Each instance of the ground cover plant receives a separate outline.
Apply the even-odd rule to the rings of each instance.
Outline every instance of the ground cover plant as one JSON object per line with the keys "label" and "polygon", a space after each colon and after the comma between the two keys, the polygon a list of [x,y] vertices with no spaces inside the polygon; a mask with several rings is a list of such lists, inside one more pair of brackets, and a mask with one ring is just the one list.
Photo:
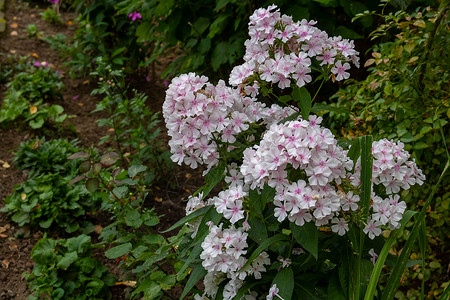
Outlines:
{"label": "ground cover plant", "polygon": [[67,239],[61,239],[55,240],[45,237],[38,241],[31,253],[32,258],[36,263],[31,273],[23,274],[27,281],[30,281],[30,288],[33,293],[28,299],[39,299],[43,296],[53,299],[107,299],[112,297],[109,288],[117,281],[106,267],[93,257],[91,240],[90,236],[85,235],[81,235]]}
{"label": "ground cover plant", "polygon": [[94,212],[100,206],[98,194],[91,195],[82,184],[68,186],[69,182],[78,172],[78,165],[76,161],[67,160],[68,156],[79,150],[74,143],[62,139],[47,141],[43,139],[34,139],[20,145],[14,161],[18,168],[28,170],[28,180],[20,185],[16,185],[13,193],[5,199],[6,205],[0,210],[12,216],[10,218],[20,226],[27,224],[36,225],[45,230],[52,226],[61,228],[69,233],[77,231],[92,232],[93,224],[83,219],[87,212]]}
{"label": "ground cover plant", "polygon": [[60,92],[64,87],[59,73],[48,66],[48,62],[35,62],[33,66],[15,75],[13,79],[5,85],[9,88],[5,95],[0,111],[0,124],[3,126],[9,126],[18,120],[27,122],[30,127],[34,129],[39,129],[47,122],[51,121],[58,126],[67,118],[67,114],[63,114],[64,110],[62,106],[55,104],[49,104],[49,101],[61,96]]}

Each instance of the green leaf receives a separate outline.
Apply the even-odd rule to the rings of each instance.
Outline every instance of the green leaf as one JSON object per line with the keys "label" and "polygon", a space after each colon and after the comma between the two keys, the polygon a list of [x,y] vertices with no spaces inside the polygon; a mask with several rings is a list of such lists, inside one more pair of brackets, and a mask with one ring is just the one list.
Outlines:
{"label": "green leaf", "polygon": [[91,178],[87,180],[85,185],[87,190],[92,193],[94,193],[99,187],[99,182],[97,178]]}
{"label": "green leaf", "polygon": [[353,161],[354,165],[356,165],[356,163],[361,154],[360,142],[361,141],[357,138],[353,140],[347,156]]}
{"label": "green leaf", "polygon": [[286,103],[292,100],[293,98],[289,95],[282,95],[284,96],[280,96],[278,99],[278,101],[283,102],[281,103]]}
{"label": "green leaf", "polygon": [[404,213],[401,223],[400,221],[401,227],[391,232],[382,249],[378,257],[371,275],[369,282],[364,299],[365,300],[372,300],[374,296],[376,289],[378,285],[378,281],[383,267],[388,256],[389,252],[393,245],[397,240],[397,239],[403,231],[403,229],[406,224],[412,217],[416,212],[409,210]]}
{"label": "green leaf", "polygon": [[277,273],[271,285],[276,284],[279,290],[278,294],[284,299],[291,299],[292,297],[294,286],[295,281],[294,278],[294,273],[291,267],[286,267],[288,268],[283,268],[279,271]]}
{"label": "green leaf", "polygon": [[110,259],[115,259],[120,257],[124,255],[129,253],[132,248],[132,244],[128,242],[129,243],[122,244],[114,247],[110,249],[105,252],[105,256]]}
{"label": "green leaf", "polygon": [[248,260],[241,269],[241,270],[245,268],[251,264],[259,255],[260,254],[271,245],[277,242],[288,239],[287,235],[281,234],[277,234],[263,241],[258,247],[250,256]]}
{"label": "green leaf", "polygon": [[133,209],[130,209],[125,216],[125,221],[128,226],[132,227],[137,229],[138,228],[142,225],[143,221],[142,222],[141,216],[137,210]]}
{"label": "green leaf", "polygon": [[215,18],[214,22],[211,25],[209,29],[209,32],[208,37],[212,39],[220,32],[225,28],[229,15],[227,14],[220,14],[219,17]]}
{"label": "green leaf", "polygon": [[111,56],[111,58],[114,58],[115,57],[126,50],[126,47],[123,47],[116,49]]}
{"label": "green leaf", "polygon": [[327,7],[335,7],[339,6],[339,4],[337,0],[314,0],[312,1],[317,2],[321,4],[322,6]]}
{"label": "green leaf", "polygon": [[227,42],[221,41],[223,42],[218,43],[214,49],[211,59],[211,64],[213,68],[213,71],[217,71],[220,67],[221,65],[226,63],[228,60],[228,55],[230,44]]}
{"label": "green leaf", "polygon": [[54,220],[53,218],[49,218],[49,219],[41,221],[40,223],[39,221],[39,225],[41,228],[45,228],[45,229],[50,227]]}
{"label": "green leaf", "polygon": [[363,217],[367,218],[370,205],[371,192],[372,180],[372,167],[373,163],[372,150],[372,136],[359,137],[359,141],[361,149],[361,184],[362,188],[361,197],[361,209],[363,213]]}
{"label": "green leaf", "polygon": [[142,292],[144,293],[144,298],[150,300],[158,298],[159,294],[160,294],[161,288],[159,284],[150,279],[146,279],[133,291],[132,296],[136,295]]}
{"label": "green leaf", "polygon": [[317,259],[318,257],[318,230],[316,226],[312,222],[308,222],[302,226],[298,226],[293,223],[290,223],[290,228],[295,239],[300,245],[303,248],[310,253]]}
{"label": "green leaf", "polygon": [[30,120],[29,123],[30,127],[34,129],[37,129],[42,127],[44,123],[44,119],[41,117],[39,117],[35,120]]}
{"label": "green leaf", "polygon": [[79,166],[79,170],[81,173],[85,173],[89,171],[91,167],[91,165],[89,161],[86,161],[82,162]]}
{"label": "green leaf", "polygon": [[118,154],[115,152],[110,152],[103,155],[102,156],[100,160],[100,162],[104,167],[108,167],[114,165],[120,158],[119,154]]}
{"label": "green leaf", "polygon": [[214,9],[215,12],[219,11],[221,9],[227,5],[227,4],[231,2],[231,0],[217,0],[216,3],[216,7]]}
{"label": "green leaf", "polygon": [[206,29],[210,26],[210,19],[206,17],[200,17],[193,23],[193,27],[195,28],[194,32],[196,36],[201,36]]}
{"label": "green leaf", "polygon": [[164,290],[168,290],[172,288],[175,285],[176,281],[176,275],[171,274],[164,277],[160,282],[161,288]]}
{"label": "green leaf", "polygon": [[209,172],[205,177],[206,184],[200,189],[194,194],[196,194],[201,191],[203,191],[203,198],[205,198],[215,186],[221,182],[225,176],[224,177],[224,173],[226,166],[226,162],[222,161],[219,165],[209,171]]}
{"label": "green leaf", "polygon": [[182,293],[179,299],[183,299],[200,279],[207,274],[207,271],[203,268],[201,264],[196,264],[198,265],[193,266],[193,270],[190,275],[188,280]]}
{"label": "green leaf", "polygon": [[80,152],[75,153],[71,155],[68,157],[66,158],[69,159],[75,159],[88,158],[89,156],[89,154],[88,153],[84,151],[80,151]]}
{"label": "green leaf", "polygon": [[312,102],[311,101],[311,96],[307,89],[304,87],[300,87],[302,88],[294,87],[292,95],[295,101],[297,101],[298,105],[298,106],[301,110],[302,117],[304,120],[308,120],[309,115],[311,111]]}
{"label": "green leaf", "polygon": [[58,261],[57,267],[62,269],[65,270],[74,262],[78,259],[78,255],[76,251],[72,251],[74,252],[69,252],[64,255],[59,262]]}
{"label": "green leaf", "polygon": [[82,254],[86,252],[90,249],[91,245],[91,237],[87,235],[83,234],[82,233],[81,235],[68,239],[66,243],[66,246],[69,251],[75,251],[80,254]]}
{"label": "green leaf", "polygon": [[164,231],[161,232],[164,233],[165,233],[173,230],[196,218],[205,214],[212,206],[205,206],[184,217],[178,221],[168,229]]}
{"label": "green leaf", "polygon": [[360,39],[364,37],[355,31],[345,26],[343,26],[341,25],[336,28],[334,32],[335,35],[339,35],[347,39]]}
{"label": "green leaf", "polygon": [[129,167],[128,171],[128,175],[133,178],[134,177],[139,173],[143,172],[147,170],[147,166],[141,165],[133,165]]}
{"label": "green leaf", "polygon": [[330,279],[328,283],[327,292],[328,300],[344,300],[346,299],[344,294],[339,283],[339,281],[335,273]]}

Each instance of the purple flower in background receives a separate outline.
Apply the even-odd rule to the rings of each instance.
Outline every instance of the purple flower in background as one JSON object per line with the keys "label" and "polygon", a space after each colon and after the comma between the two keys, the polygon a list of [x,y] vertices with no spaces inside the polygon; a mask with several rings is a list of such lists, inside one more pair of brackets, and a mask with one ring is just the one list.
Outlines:
{"label": "purple flower in background", "polygon": [[77,95],[73,97],[73,100],[77,100],[79,97],[79,95]]}
{"label": "purple flower in background", "polygon": [[166,87],[167,86],[171,83],[169,81],[165,80],[164,79],[163,83]]}
{"label": "purple flower in background", "polygon": [[41,63],[37,61],[37,63],[36,61],[33,65],[36,67],[41,67]]}
{"label": "purple flower in background", "polygon": [[47,0],[50,2],[54,4],[58,4],[59,0]]}
{"label": "purple flower in background", "polygon": [[135,21],[137,19],[142,19],[142,18],[141,14],[136,11],[130,14],[129,15],[128,17],[132,19],[132,21]]}

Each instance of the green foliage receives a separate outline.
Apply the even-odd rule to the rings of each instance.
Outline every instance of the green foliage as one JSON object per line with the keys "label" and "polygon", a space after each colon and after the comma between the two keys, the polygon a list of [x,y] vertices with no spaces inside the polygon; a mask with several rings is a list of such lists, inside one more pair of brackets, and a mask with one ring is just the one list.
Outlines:
{"label": "green foliage", "polygon": [[21,144],[15,154],[14,163],[15,167],[19,169],[25,169],[29,171],[28,176],[33,177],[48,173],[57,173],[64,177],[70,176],[77,173],[77,162],[73,160],[67,160],[68,156],[81,150],[76,145],[78,141],[69,141],[65,139],[60,139],[45,141],[45,137],[43,138],[35,138],[22,143]]}
{"label": "green foliage", "polygon": [[76,146],[76,141],[71,142],[61,139],[47,141],[37,138],[21,144],[18,149],[14,160],[15,166],[20,169],[27,169],[29,177],[27,181],[20,185],[16,185],[13,193],[5,199],[6,205],[0,210],[10,215],[12,220],[22,226],[26,224],[37,225],[46,230],[52,226],[61,228],[70,233],[78,230],[88,232],[93,231],[93,225],[83,219],[87,211],[94,211],[98,205],[98,201],[101,194],[97,193],[92,196],[81,183],[69,186],[70,179],[78,172],[78,162],[73,160],[66,160],[68,156],[80,150]]}
{"label": "green foliage", "polygon": [[32,66],[27,56],[17,56],[10,54],[6,55],[0,52],[0,83],[6,83],[18,73],[26,70],[31,68]]}
{"label": "green foliage", "polygon": [[[370,73],[364,81],[349,80],[349,85],[337,93],[335,107],[352,113],[344,114],[337,111],[330,111],[331,126],[347,135],[372,134],[379,138],[387,138],[402,141],[419,163],[427,177],[427,181],[422,187],[404,195],[411,208],[418,209],[425,204],[425,200],[413,201],[411,199],[426,199],[437,181],[447,160],[447,145],[450,141],[450,136],[442,134],[448,131],[448,120],[450,116],[449,87],[450,64],[448,44],[450,40],[448,29],[448,6],[443,5],[440,11],[434,11],[430,9],[409,14],[403,11],[383,16],[385,21],[372,35],[373,39],[382,39],[372,50],[372,57],[364,63]],[[436,202],[429,207],[427,232],[428,246],[436,254],[432,255],[412,253],[413,258],[426,257],[429,261],[424,264],[442,265],[443,261],[437,253],[445,252],[443,242],[448,234],[445,230],[449,224],[449,214],[448,205],[450,198],[448,175],[443,181],[441,188],[436,192]],[[418,265],[414,270],[408,269],[404,275],[414,280],[405,280],[406,287],[414,289],[417,285],[414,281],[426,277],[428,288],[436,296],[442,293],[442,271],[438,267],[434,272],[425,274],[422,266]]]}
{"label": "green foliage", "polygon": [[144,207],[144,202],[148,194],[148,174],[151,174],[145,165],[133,164],[127,169],[117,168],[113,165],[118,164],[120,156],[114,152],[106,153],[98,160],[90,156],[85,152],[79,152],[69,158],[87,158],[80,165],[80,170],[83,174],[75,178],[72,182],[78,182],[86,179],[86,187],[91,193],[101,188],[107,191],[108,196],[103,199],[102,210],[109,212],[112,216],[113,222],[102,230],[100,237],[104,243],[116,245],[105,252],[106,257],[120,261],[121,266],[131,271],[129,280],[136,278],[137,282],[136,288],[131,295],[135,296],[142,295],[146,298],[152,299],[162,295],[162,291],[170,289],[186,277],[188,269],[177,276],[173,275],[170,268],[162,267],[163,263],[171,263],[176,270],[180,268],[175,259],[176,255],[174,251],[182,238],[184,230],[177,236],[166,239],[162,235],[154,233],[155,226],[159,224],[160,220],[154,210]]}
{"label": "green foliage", "polygon": [[27,35],[29,37],[41,37],[43,34],[43,32],[41,31],[38,32],[38,29],[36,25],[34,24],[29,24],[25,30],[24,28],[24,31]]}
{"label": "green foliage", "polygon": [[133,164],[142,164],[149,168],[145,176],[148,185],[154,178],[161,179],[167,176],[171,170],[172,164],[169,153],[158,138],[160,134],[158,114],[151,112],[146,103],[147,96],[134,90],[132,97],[128,97],[124,74],[121,70],[112,69],[112,65],[106,65],[100,57],[96,61],[98,66],[96,71],[90,74],[97,77],[99,86],[91,93],[102,95],[103,99],[97,104],[95,111],[103,111],[108,113],[109,118],[96,120],[99,126],[106,126],[114,129],[113,135],[109,135],[103,136],[100,143],[112,143],[121,156],[123,163],[129,166]]}
{"label": "green foliage", "polygon": [[62,45],[63,51],[63,55],[71,59],[65,64],[72,68],[72,76],[81,75],[86,75],[97,67],[93,63],[93,59],[100,56],[107,60],[117,68],[126,66],[128,74],[134,72],[138,66],[139,62],[144,60],[146,53],[147,45],[138,45],[134,33],[138,25],[137,22],[132,22],[128,16],[117,14],[114,6],[118,2],[111,0],[90,1],[84,0],[74,0],[73,5],[79,15],[77,19],[78,25],[75,35],[70,41],[65,42],[71,46]]}
{"label": "green foliage", "polygon": [[135,32],[138,41],[143,45],[150,43],[153,47],[150,58],[141,64],[145,66],[157,60],[165,53],[175,48],[180,49],[176,58],[164,72],[163,76],[174,75],[189,71],[193,71],[205,74],[216,79],[225,77],[233,67],[244,54],[245,49],[244,42],[247,38],[247,20],[256,8],[265,7],[273,3],[278,6],[296,19],[309,18],[317,19],[330,34],[341,35],[346,38],[361,38],[364,31],[369,29],[373,23],[373,17],[368,17],[360,20],[354,25],[350,24],[350,19],[356,14],[377,6],[371,1],[300,1],[294,4],[290,1],[238,1],[234,0],[208,1],[150,1],[126,0],[116,4],[119,14],[126,16],[131,13],[137,11],[142,15],[142,20]]}
{"label": "green foliage", "polygon": [[39,129],[47,122],[51,120],[57,124],[61,124],[67,117],[62,106],[54,104],[50,105],[47,103],[57,97],[62,98],[60,92],[64,87],[59,73],[48,67],[29,67],[15,76],[13,80],[6,85],[9,88],[5,94],[3,103],[0,112],[0,124],[7,126],[16,121],[21,120],[27,122],[32,129]]}
{"label": "green foliage", "polygon": [[13,193],[5,199],[6,205],[0,210],[12,216],[10,218],[20,226],[27,224],[36,225],[46,230],[52,226],[61,228],[70,233],[78,230],[89,231],[93,230],[92,224],[81,220],[87,210],[92,210],[95,205],[93,198],[83,185],[68,186],[69,180],[56,173],[50,173],[31,178],[21,185],[16,185]]}
{"label": "green foliage", "polygon": [[57,2],[59,3],[53,4],[51,8],[48,8],[43,12],[41,14],[42,19],[46,21],[51,24],[58,25],[62,24],[63,22],[61,18],[61,14],[59,12],[60,1]]}
{"label": "green foliage", "polygon": [[85,234],[67,239],[53,240],[45,237],[38,241],[31,253],[31,257],[36,264],[31,273],[23,273],[24,277],[30,284],[30,288],[33,294],[29,299],[40,299],[41,295],[53,299],[111,299],[112,295],[110,289],[116,281],[115,278],[101,262],[94,258],[92,254],[92,249],[91,238]]}

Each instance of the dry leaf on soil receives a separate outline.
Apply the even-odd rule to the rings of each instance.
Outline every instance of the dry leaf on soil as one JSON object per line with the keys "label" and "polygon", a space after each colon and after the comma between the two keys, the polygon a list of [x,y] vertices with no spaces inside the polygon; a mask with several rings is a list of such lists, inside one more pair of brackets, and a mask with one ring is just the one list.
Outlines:
{"label": "dry leaf on soil", "polygon": [[30,114],[32,115],[36,113],[38,109],[37,108],[36,106],[31,106],[30,109]]}
{"label": "dry leaf on soil", "polygon": [[1,266],[6,269],[8,269],[8,268],[10,264],[9,260],[5,259],[1,261]]}

